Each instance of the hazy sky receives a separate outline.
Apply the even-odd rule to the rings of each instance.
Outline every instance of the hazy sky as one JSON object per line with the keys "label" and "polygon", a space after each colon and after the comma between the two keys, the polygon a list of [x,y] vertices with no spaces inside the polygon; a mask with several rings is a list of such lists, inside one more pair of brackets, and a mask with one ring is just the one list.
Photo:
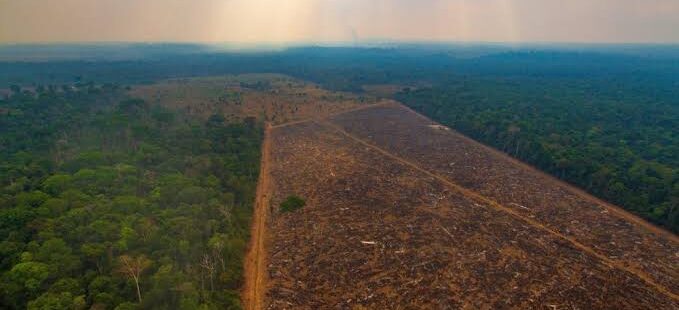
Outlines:
{"label": "hazy sky", "polygon": [[0,0],[0,42],[178,41],[199,42],[326,42],[364,40],[474,41],[511,42],[679,42],[679,0]]}

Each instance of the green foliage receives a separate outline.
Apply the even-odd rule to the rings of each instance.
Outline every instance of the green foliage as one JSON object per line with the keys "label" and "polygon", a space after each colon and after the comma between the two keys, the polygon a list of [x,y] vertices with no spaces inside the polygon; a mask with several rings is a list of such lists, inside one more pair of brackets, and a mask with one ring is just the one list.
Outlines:
{"label": "green foliage", "polygon": [[10,271],[5,274],[9,283],[16,284],[19,290],[25,290],[32,293],[36,292],[40,290],[44,281],[49,277],[49,266],[43,263],[37,262],[32,262],[22,262],[14,265]]}
{"label": "green foliage", "polygon": [[306,204],[305,200],[297,196],[293,195],[287,197],[284,201],[280,203],[280,211],[283,212],[293,212],[305,206]]}
{"label": "green foliage", "polygon": [[[12,113],[0,116],[0,221],[0,309],[85,309],[92,308],[123,309],[174,309],[178,307],[216,309],[240,307],[237,292],[242,282],[242,265],[259,162],[259,150],[263,130],[244,124],[230,124],[215,116],[205,123],[138,100],[125,100],[117,104],[116,90],[90,86],[100,90],[95,97],[90,91],[72,90],[67,92],[47,91],[36,96],[18,93],[0,103],[0,108],[11,108]],[[214,268],[210,277],[203,263],[206,256]],[[131,265],[123,269],[122,259],[126,257]],[[137,295],[137,282],[142,299],[140,304]]]}
{"label": "green foliage", "polygon": [[138,309],[138,305],[130,302],[125,302],[115,306],[117,307],[113,310],[134,310]]}
{"label": "green foliage", "polygon": [[32,310],[45,310],[43,309],[58,310],[85,309],[86,305],[85,301],[83,296],[73,296],[70,292],[53,293],[49,292],[43,294],[34,300],[29,302],[27,309]]}
{"label": "green foliage", "polygon": [[73,179],[71,175],[65,174],[56,174],[47,178],[42,184],[42,185],[46,192],[50,193],[52,195],[57,195],[70,187],[71,187]]}

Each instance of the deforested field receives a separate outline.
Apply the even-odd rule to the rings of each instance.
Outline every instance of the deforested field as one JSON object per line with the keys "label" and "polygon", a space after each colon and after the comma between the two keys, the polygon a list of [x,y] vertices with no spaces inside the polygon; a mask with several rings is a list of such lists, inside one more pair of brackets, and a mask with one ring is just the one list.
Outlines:
{"label": "deforested field", "polygon": [[[679,308],[679,244],[675,236],[642,222],[634,217],[448,130],[397,104],[384,104],[319,119],[272,128],[271,133],[270,194],[266,292],[263,305],[267,308],[343,308],[397,309],[401,308],[474,309],[517,308],[559,309],[624,308],[670,309]],[[277,213],[277,206],[286,197],[293,194],[305,198],[308,206],[291,213]]]}
{"label": "deforested field", "polygon": [[160,104],[167,107],[183,111],[194,116],[205,118],[217,113],[232,121],[238,121],[251,117],[273,124],[287,123],[313,117],[326,116],[346,110],[383,101],[373,96],[362,96],[346,93],[329,91],[311,83],[278,74],[245,74],[194,78],[183,78],[160,81],[149,85],[138,85],[128,93],[132,96],[142,98],[148,102]]}

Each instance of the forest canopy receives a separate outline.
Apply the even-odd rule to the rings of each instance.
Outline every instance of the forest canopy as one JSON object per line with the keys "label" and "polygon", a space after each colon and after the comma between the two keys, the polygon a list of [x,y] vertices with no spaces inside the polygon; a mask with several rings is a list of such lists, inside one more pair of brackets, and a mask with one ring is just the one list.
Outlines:
{"label": "forest canopy", "polygon": [[191,119],[181,113],[124,96],[121,88],[112,84],[102,85],[76,83],[62,87],[43,87],[31,92],[15,88],[13,94],[0,101],[0,228],[0,309],[127,309],[145,308],[166,309],[228,309],[240,307],[238,292],[242,281],[242,262],[249,231],[249,224],[259,163],[259,151],[262,129],[255,123],[224,123],[224,118],[214,117],[207,121]]}

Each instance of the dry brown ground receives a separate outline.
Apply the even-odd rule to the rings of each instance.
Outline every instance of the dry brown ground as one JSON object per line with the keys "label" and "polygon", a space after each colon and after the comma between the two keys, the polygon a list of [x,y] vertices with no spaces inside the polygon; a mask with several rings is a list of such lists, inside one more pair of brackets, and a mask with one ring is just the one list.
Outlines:
{"label": "dry brown ground", "polygon": [[[611,309],[677,309],[679,244],[675,236],[648,225],[612,206],[607,205],[506,157],[442,128],[398,105],[382,106],[332,116],[329,121],[302,122],[272,130],[271,181],[274,190],[270,206],[272,213],[268,244],[268,289],[264,304],[268,308],[347,308],[397,309],[401,308],[480,309],[502,308]],[[309,205],[294,213],[276,215],[275,206],[291,193],[304,197]]]}
{"label": "dry brown ground", "polygon": [[206,118],[215,113],[220,113],[230,120],[240,120],[250,116],[274,125],[308,118],[325,116],[356,107],[380,101],[372,96],[359,96],[348,93],[333,92],[322,89],[313,84],[297,80],[283,75],[269,74],[247,74],[243,75],[177,79],[163,81],[155,84],[136,86],[129,92],[131,96],[141,98],[149,102],[184,110],[191,114]]}
{"label": "dry brown ground", "polygon": [[247,309],[261,309],[265,290],[266,248],[266,228],[269,212],[268,208],[270,196],[270,180],[269,171],[271,148],[271,141],[270,137],[271,127],[267,125],[265,129],[262,147],[262,152],[259,177],[256,192],[256,199],[254,205],[254,209],[253,220],[251,228],[251,238],[244,262],[244,285],[242,293],[243,303]]}
{"label": "dry brown ground", "polygon": [[572,238],[610,259],[647,274],[653,280],[663,285],[676,296],[679,292],[679,242],[676,236],[652,225],[616,207],[601,201],[496,151],[475,142],[451,130],[441,130],[431,127],[436,123],[398,105],[339,115],[333,119],[335,123],[351,133],[385,149],[396,155],[417,163],[424,168],[446,177],[450,181],[472,190],[501,204],[528,218],[532,218],[559,233]]}

